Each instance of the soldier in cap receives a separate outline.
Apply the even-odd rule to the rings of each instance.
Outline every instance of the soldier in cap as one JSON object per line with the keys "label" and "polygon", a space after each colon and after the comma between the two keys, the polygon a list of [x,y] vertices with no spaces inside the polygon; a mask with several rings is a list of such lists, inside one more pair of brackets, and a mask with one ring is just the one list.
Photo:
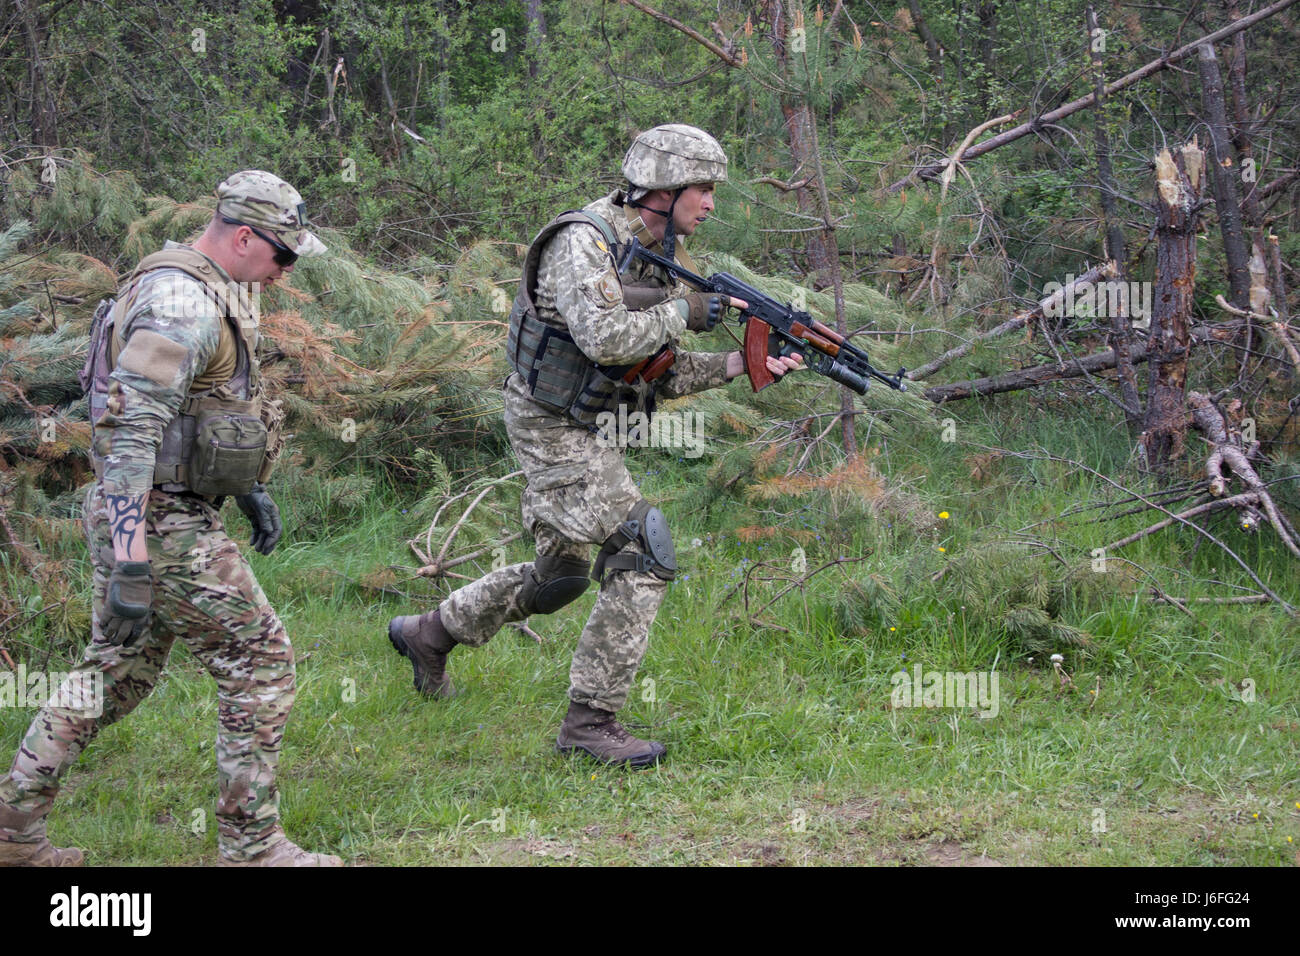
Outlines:
{"label": "soldier in cap", "polygon": [[[507,352],[513,371],[503,387],[507,432],[527,478],[522,497],[523,521],[536,540],[536,560],[496,570],[456,591],[428,613],[393,618],[388,627],[389,642],[412,663],[417,691],[441,698],[455,693],[446,672],[447,654],[458,645],[484,645],[504,624],[562,608],[582,595],[594,578],[601,588],[572,658],[567,712],[556,741],[560,752],[582,752],[607,764],[650,765],[665,755],[663,744],[629,735],[617,719],[646,649],[649,630],[678,566],[664,514],[641,496],[623,462],[623,449],[596,425],[619,408],[651,414],[656,396],[675,397],[722,385],[745,371],[740,353],[681,352],[675,344],[684,331],[712,329],[726,307],[745,307],[744,302],[696,293],[638,261],[623,275],[616,266],[616,252],[633,239],[697,272],[680,241],[705,221],[714,207],[714,185],[726,180],[727,157],[712,135],[691,126],[671,123],[637,136],[621,166],[629,186],[550,222],[532,242],[510,319]],[[766,360],[777,377],[799,366],[799,356]]]}
{"label": "soldier in cap", "polygon": [[295,694],[294,658],[288,635],[218,514],[225,496],[232,496],[253,525],[252,547],[264,555],[272,552],[283,531],[277,507],[264,487],[279,447],[279,408],[264,398],[257,356],[257,290],[291,272],[297,257],[323,254],[325,247],[310,230],[302,198],[289,184],[265,171],[236,172],[218,186],[215,216],[192,246],[171,242],[141,262],[114,299],[99,304],[82,384],[89,392],[93,433],[91,458],[97,481],[89,488],[82,515],[93,567],[92,639],[70,680],[102,682],[102,697],[73,701],[59,693],[35,716],[0,786],[0,865],[79,865],[83,852],[51,845],[44,824],[65,772],[101,729],[128,714],[152,690],[178,638],[215,678],[218,686],[218,840],[220,865],[339,866],[340,858],[304,851],[286,838],[279,824],[276,771],[284,729]]}

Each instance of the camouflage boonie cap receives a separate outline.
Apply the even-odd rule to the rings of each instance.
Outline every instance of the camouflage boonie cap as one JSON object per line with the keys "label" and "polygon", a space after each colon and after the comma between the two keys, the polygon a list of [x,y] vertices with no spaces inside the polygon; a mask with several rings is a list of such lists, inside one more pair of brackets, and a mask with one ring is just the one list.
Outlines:
{"label": "camouflage boonie cap", "polygon": [[291,185],[271,173],[259,170],[243,170],[232,175],[217,186],[218,214],[272,233],[279,241],[302,257],[322,255],[327,247],[306,227],[310,225],[302,197]]}
{"label": "camouflage boonie cap", "polygon": [[702,130],[685,124],[667,124],[644,132],[637,136],[623,160],[622,171],[629,184],[651,190],[674,189],[693,184],[709,182],[717,183],[726,182],[727,157],[717,140]]}

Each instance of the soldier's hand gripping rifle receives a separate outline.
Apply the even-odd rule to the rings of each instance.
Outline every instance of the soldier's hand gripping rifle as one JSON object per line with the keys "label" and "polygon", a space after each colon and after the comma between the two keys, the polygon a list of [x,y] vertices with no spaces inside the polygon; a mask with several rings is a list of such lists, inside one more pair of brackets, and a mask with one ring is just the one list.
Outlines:
{"label": "soldier's hand gripping rifle", "polygon": [[874,378],[899,391],[906,391],[903,368],[891,376],[872,367],[866,353],[806,312],[797,311],[727,273],[717,273],[707,278],[695,274],[676,263],[648,250],[635,237],[622,251],[618,263],[620,273],[624,273],[634,259],[654,265],[702,292],[741,299],[749,304],[739,317],[746,325],[742,352],[745,369],[756,393],[777,379],[766,367],[766,355],[785,356],[797,352],[804,356],[812,370],[852,389],[859,394],[867,393],[870,378]]}

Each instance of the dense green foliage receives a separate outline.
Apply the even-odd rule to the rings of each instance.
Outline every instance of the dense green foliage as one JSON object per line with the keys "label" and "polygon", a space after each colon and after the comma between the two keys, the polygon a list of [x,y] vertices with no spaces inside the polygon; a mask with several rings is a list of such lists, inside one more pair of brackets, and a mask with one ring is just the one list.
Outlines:
{"label": "dense green foliage", "polygon": [[[302,841],[364,861],[926,861],[958,844],[1007,862],[1280,863],[1296,830],[1297,620],[1274,604],[1210,604],[1266,586],[1299,607],[1294,560],[1268,529],[1250,535],[1227,513],[1201,521],[1242,563],[1188,527],[1163,530],[1123,549],[1102,572],[1095,551],[1152,523],[1128,494],[1156,497],[1199,479],[1205,454],[1196,440],[1162,484],[1136,468],[1133,435],[1094,379],[936,409],[921,393],[872,388],[853,427],[861,456],[849,460],[833,419],[840,397],[811,375],[753,397],[742,382],[679,403],[701,416],[708,444],[698,460],[650,449],[630,456],[644,492],[667,510],[685,566],[658,620],[632,712],[670,743],[670,763],[631,778],[551,759],[568,657],[592,598],[532,624],[546,644],[507,629],[488,649],[453,658],[466,697],[444,706],[419,702],[380,632],[387,616],[435,601],[457,582],[423,574],[410,542],[437,550],[470,493],[514,469],[500,417],[503,321],[525,244],[549,216],[621,185],[617,164],[636,131],[674,120],[711,129],[732,158],[715,217],[690,244],[706,271],[727,270],[834,322],[832,279],[816,262],[825,219],[813,183],[819,160],[841,257],[845,320],[880,367],[917,366],[1042,296],[1043,284],[1103,258],[1094,122],[1109,129],[1132,279],[1154,277],[1152,155],[1206,133],[1193,60],[963,166],[951,180],[886,191],[918,162],[944,158],[981,122],[1022,109],[1019,122],[1092,90],[1081,4],[1070,0],[808,4],[666,0],[650,4],[721,47],[721,57],[672,27],[614,0],[476,3],[465,0],[163,0],[157,4],[29,2],[0,13],[0,648],[55,668],[76,660],[88,634],[89,568],[77,521],[89,427],[76,376],[93,307],[147,251],[194,236],[212,214],[214,184],[236,168],[270,168],[299,187],[332,252],[266,295],[267,374],[290,413],[291,445],[274,485],[289,532],[275,555],[251,560],[300,651],[301,694],[286,744],[285,816]],[[89,751],[54,827],[114,862],[197,862],[216,838],[190,829],[194,809],[211,805],[213,688],[181,650],[154,699]],[[1300,121],[1292,10],[1248,32],[1246,91],[1268,216],[1291,289],[1298,287]],[[1272,338],[1197,347],[1188,386],[1241,395],[1266,447],[1261,472],[1292,521],[1300,510],[1293,378]],[[1104,5],[1104,70],[1111,80],[1228,21],[1227,4]],[[1002,673],[1003,715],[891,707],[891,674],[913,666]],[[969,378],[1103,348],[1102,326],[1083,319],[1048,343],[1038,329],[978,345],[939,376]],[[457,571],[483,572],[499,549],[524,561],[532,542],[514,539],[519,484],[507,482],[464,522],[449,555],[480,554]],[[1195,321],[1221,319],[1213,297],[1227,288],[1218,222],[1207,206],[1198,248]],[[13,744],[31,712],[0,712],[0,744]],[[831,565],[765,607],[792,578]],[[703,347],[731,347],[720,329]]]}

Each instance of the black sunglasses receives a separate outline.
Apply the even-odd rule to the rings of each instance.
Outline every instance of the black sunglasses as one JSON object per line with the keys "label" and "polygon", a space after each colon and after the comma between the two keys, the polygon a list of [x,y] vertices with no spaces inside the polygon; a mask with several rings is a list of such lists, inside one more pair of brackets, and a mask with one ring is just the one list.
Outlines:
{"label": "black sunglasses", "polygon": [[282,268],[294,265],[299,257],[297,253],[277,241],[253,226],[230,218],[222,217],[223,221],[230,224],[247,226],[255,235],[267,242],[275,249],[273,261]]}

